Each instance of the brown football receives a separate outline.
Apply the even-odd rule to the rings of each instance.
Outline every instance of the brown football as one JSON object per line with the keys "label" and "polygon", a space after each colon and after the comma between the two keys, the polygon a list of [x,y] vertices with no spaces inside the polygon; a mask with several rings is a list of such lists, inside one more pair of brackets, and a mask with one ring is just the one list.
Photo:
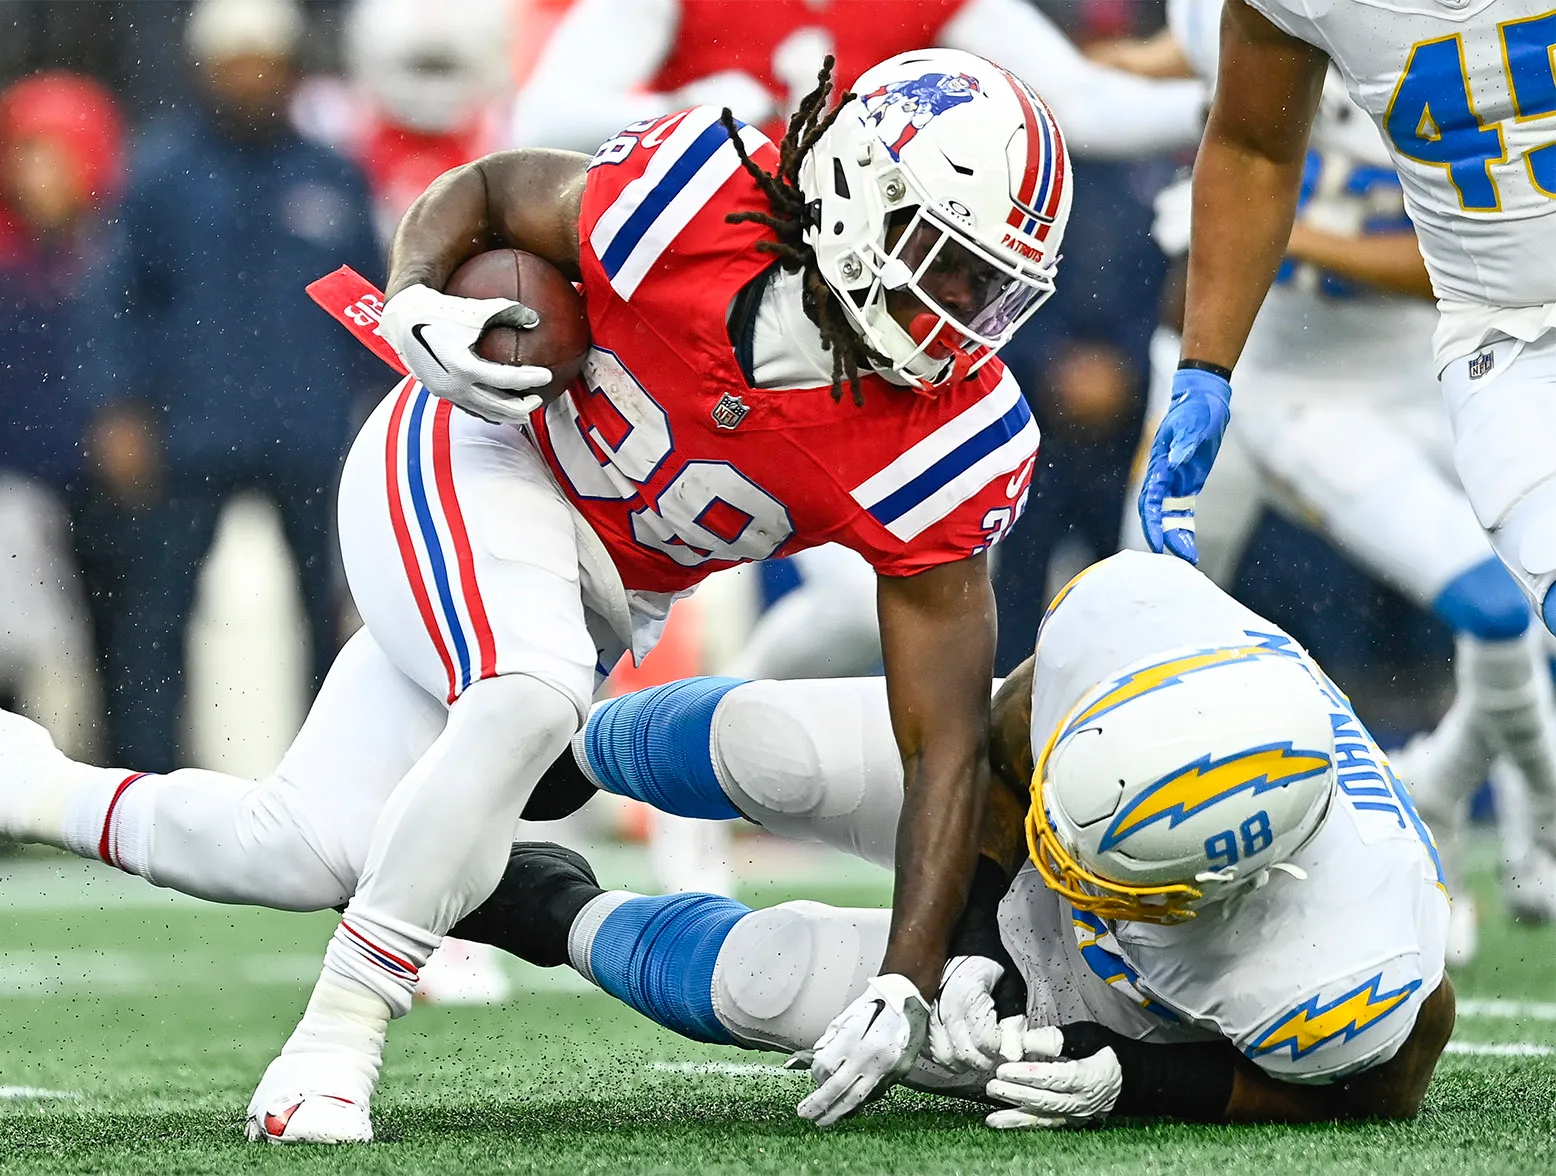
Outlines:
{"label": "brown football", "polygon": [[492,327],[482,333],[475,347],[476,354],[489,361],[517,365],[539,365],[552,369],[555,379],[537,393],[548,402],[558,396],[580,372],[590,345],[589,327],[582,297],[561,271],[541,257],[518,249],[499,249],[477,255],[460,266],[451,277],[444,292],[467,298],[505,298],[518,301],[538,312],[540,324],[533,328]]}

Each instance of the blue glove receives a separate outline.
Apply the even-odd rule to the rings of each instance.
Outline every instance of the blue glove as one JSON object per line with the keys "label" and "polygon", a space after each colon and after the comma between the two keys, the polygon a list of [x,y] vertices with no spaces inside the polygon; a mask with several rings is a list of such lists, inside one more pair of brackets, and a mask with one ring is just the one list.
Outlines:
{"label": "blue glove", "polygon": [[1203,487],[1214,462],[1229,420],[1231,388],[1227,380],[1213,372],[1187,367],[1175,373],[1171,403],[1153,439],[1138,508],[1146,542],[1153,552],[1167,551],[1197,565],[1197,552],[1194,534],[1194,499]]}

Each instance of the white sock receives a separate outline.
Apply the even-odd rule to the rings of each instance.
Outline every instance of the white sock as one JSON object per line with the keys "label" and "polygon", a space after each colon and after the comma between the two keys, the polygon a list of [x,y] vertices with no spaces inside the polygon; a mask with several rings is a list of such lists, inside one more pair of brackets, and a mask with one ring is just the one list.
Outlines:
{"label": "white sock", "polygon": [[132,873],[145,874],[149,849],[150,825],[146,806],[129,800],[153,778],[147,774],[119,769],[106,769],[71,763],[58,779],[61,812],[54,836],[38,838],[83,857],[100,860]]}
{"label": "white sock", "polygon": [[303,1017],[283,1048],[281,1056],[296,1058],[310,1054],[328,1055],[334,1081],[350,1081],[354,1089],[325,1091],[359,1100],[364,1107],[370,1102],[381,1068],[383,1046],[391,1009],[379,996],[351,978],[338,975],[326,966],[314,988]]}
{"label": "white sock", "polygon": [[1494,642],[1462,637],[1458,640],[1456,661],[1460,671],[1460,693],[1469,700],[1482,735],[1496,754],[1503,756],[1520,772],[1528,790],[1533,836],[1550,835],[1556,810],[1556,704],[1537,635],[1532,631],[1511,641]]}
{"label": "white sock", "polygon": [[567,951],[570,965],[591,983],[597,983],[590,962],[590,954],[594,939],[610,914],[627,901],[640,896],[628,891],[607,891],[591,900],[583,907],[575,918],[568,934]]}
{"label": "white sock", "polygon": [[441,936],[377,912],[369,912],[354,900],[348,907],[327,948],[325,960],[325,974],[333,974],[376,996],[394,1017],[402,1016],[410,1010],[420,969],[441,941]]}

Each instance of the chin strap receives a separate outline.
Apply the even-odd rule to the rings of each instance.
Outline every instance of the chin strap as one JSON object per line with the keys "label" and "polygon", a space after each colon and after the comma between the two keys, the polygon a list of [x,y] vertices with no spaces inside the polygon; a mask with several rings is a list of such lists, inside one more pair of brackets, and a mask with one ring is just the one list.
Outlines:
{"label": "chin strap", "polygon": [[[909,325],[908,334],[918,343],[924,345],[924,354],[932,359],[951,361],[951,370],[945,382],[960,383],[969,377],[974,359],[966,351],[941,337],[951,324],[940,316],[929,312],[916,315]],[[933,391],[921,390],[932,396]]]}

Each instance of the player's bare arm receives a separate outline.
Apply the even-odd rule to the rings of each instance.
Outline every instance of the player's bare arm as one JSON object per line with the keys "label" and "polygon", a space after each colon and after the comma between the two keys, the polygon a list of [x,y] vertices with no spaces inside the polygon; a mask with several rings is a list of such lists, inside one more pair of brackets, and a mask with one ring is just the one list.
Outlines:
{"label": "player's bare arm", "polygon": [[1425,299],[1434,298],[1430,279],[1420,252],[1418,240],[1413,231],[1379,233],[1355,236],[1331,233],[1300,221],[1293,225],[1286,256],[1339,276],[1363,283],[1381,291]]}
{"label": "player's bare arm", "polygon": [[988,683],[992,677],[995,634],[995,605],[984,554],[909,577],[880,577],[878,599],[884,661],[892,722],[904,765],[904,804],[897,836],[897,867],[891,935],[881,972],[907,976],[926,997],[937,992],[951,930],[961,912],[978,847],[979,824],[988,787]]}
{"label": "player's bare arm", "polygon": [[1294,217],[1309,131],[1322,88],[1327,59],[1314,47],[1288,36],[1241,0],[1228,0],[1223,10],[1220,75],[1194,175],[1194,232],[1189,254],[1188,299],[1183,346],[1183,356],[1232,369],[1285,251]]}
{"label": "player's bare arm", "polygon": [[1155,78],[1191,78],[1195,76],[1192,66],[1172,30],[1165,27],[1148,38],[1120,38],[1102,41],[1088,46],[1085,51],[1087,57],[1102,64],[1144,77]]}
{"label": "player's bare arm", "polygon": [[578,280],[578,220],[588,159],[583,154],[545,149],[526,149],[492,154],[443,174],[411,205],[400,224],[391,249],[389,277],[385,293],[390,297],[417,283],[440,291],[458,265],[479,253],[501,247],[518,248],[545,258],[573,280]]}

